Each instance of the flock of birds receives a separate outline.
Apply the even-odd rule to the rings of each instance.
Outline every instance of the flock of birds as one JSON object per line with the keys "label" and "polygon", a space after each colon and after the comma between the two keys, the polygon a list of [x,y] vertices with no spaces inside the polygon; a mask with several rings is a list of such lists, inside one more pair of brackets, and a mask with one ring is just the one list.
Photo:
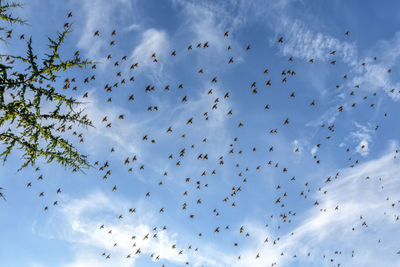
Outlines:
{"label": "flock of birds", "polygon": [[[206,153],[195,154],[195,159],[206,163],[211,158],[217,158],[216,168],[210,171],[206,170],[199,174],[187,173],[182,180],[182,184],[193,185],[183,192],[177,192],[184,198],[181,204],[175,208],[187,214],[187,220],[196,220],[196,214],[191,211],[189,197],[193,192],[201,189],[205,190],[212,185],[212,180],[204,182],[203,177],[210,175],[217,175],[217,168],[232,168],[225,163],[231,161],[230,155],[240,155],[245,153],[238,148],[239,138],[235,137],[225,152],[221,151],[221,155],[210,155]],[[230,192],[217,192],[225,206],[212,209],[212,216],[223,216],[224,209],[233,208],[238,204],[238,195],[247,188],[248,179],[245,174],[249,171],[249,167],[243,168],[237,161],[234,165],[241,170],[238,175],[241,181],[232,183]],[[117,59],[110,53],[106,57],[116,70],[115,81],[104,84],[104,90],[109,96],[105,98],[106,103],[112,102],[112,93],[114,89],[125,84],[133,84],[135,80],[135,75],[127,75],[125,71],[118,69],[122,63],[128,61],[128,55]],[[297,213],[288,207],[287,199],[289,190],[281,183],[275,185],[277,194],[273,204],[281,208],[278,215],[271,214],[270,219],[278,219],[280,224],[291,223]],[[267,68],[259,71],[265,73],[265,81],[249,81],[249,95],[255,95],[264,87],[270,87],[279,82],[282,86],[297,74],[295,69],[282,69],[280,78],[273,79],[269,76],[270,70]],[[143,236],[133,234],[130,238],[132,245],[132,252],[124,256],[129,259],[142,254],[142,245],[150,239],[157,239],[159,232],[167,230],[167,225],[153,227],[152,231]],[[227,101],[236,92],[234,90],[225,92],[222,97],[215,97],[208,108],[201,114],[195,114],[204,118],[203,123],[207,123],[213,111],[217,110],[222,101]],[[290,171],[288,166],[282,166],[283,163],[270,160],[255,166],[256,171],[269,166],[279,170],[283,174],[287,176],[288,184],[298,182],[297,176],[289,175]],[[197,234],[201,237],[209,233],[217,234],[223,231],[237,231],[246,238],[252,235],[243,224],[237,229],[231,229],[230,225],[217,225]],[[182,164],[188,151],[195,148],[198,144],[194,144],[167,155],[168,160],[174,161],[174,165],[178,167]],[[145,168],[144,162],[135,166],[134,162],[140,162],[140,158],[136,155],[127,155],[122,161],[128,172],[140,171]],[[93,165],[98,169],[103,180],[107,180],[112,174],[111,161],[107,160],[103,162],[95,161]],[[280,125],[267,130],[268,135],[276,135],[288,128],[292,121],[292,117],[282,116]],[[159,89],[154,85],[149,84],[144,89],[145,94],[150,94],[155,91],[161,91],[179,90],[184,88],[183,83],[178,82],[176,88],[168,84]],[[200,249],[189,243],[186,247],[173,244],[170,249],[176,251],[176,257],[191,252],[196,253]],[[328,142],[336,130],[334,122],[330,124],[321,124],[322,128],[328,129],[330,135],[326,136],[325,140],[314,145],[320,150],[323,142]],[[207,41],[187,45],[187,51],[198,49],[205,50],[214,44]],[[59,132],[72,132],[72,135],[77,136],[80,143],[84,142],[83,132],[79,133],[70,126],[59,127]],[[99,122],[95,122],[96,127],[113,128],[113,119],[106,115]],[[70,89],[77,92],[76,78],[65,78],[63,88],[65,90]],[[113,228],[105,223],[98,226],[97,231],[101,231],[104,235],[113,236]],[[171,125],[165,129],[163,134],[171,136],[186,129]],[[280,237],[266,236],[264,243],[274,246],[279,243]],[[132,207],[118,215],[117,219],[122,220],[130,214],[136,214],[136,208]],[[194,115],[187,118],[182,124],[186,127],[196,127],[196,121]],[[300,192],[300,197],[305,200],[311,191],[310,183],[306,182],[305,189]],[[144,142],[156,143],[155,139],[149,133],[139,137]],[[330,65],[335,65],[338,59],[335,58],[337,50],[329,51]],[[343,105],[338,106],[336,112],[344,112],[346,108],[357,108],[357,99],[350,107]],[[155,50],[149,57],[154,64],[160,64],[160,59]],[[113,252],[109,250],[98,253],[107,260],[113,257]],[[141,66],[141,62],[131,62],[129,68],[132,73]],[[311,109],[318,105],[318,99],[310,99],[308,105],[304,107]],[[337,172],[334,176],[326,178],[325,183],[330,183],[339,178],[341,172]],[[214,74],[209,81],[210,87],[219,82],[218,75]],[[82,80],[84,85],[96,79],[95,75],[90,75]],[[163,254],[153,254],[149,255],[154,262],[163,258]],[[159,106],[152,104],[147,107],[147,111],[159,111]],[[355,89],[348,92],[349,99],[354,96],[359,85],[355,84]],[[276,42],[277,46],[285,44],[285,37],[279,37]],[[170,54],[171,60],[183,51],[172,50]],[[350,167],[356,166],[360,162],[349,157]],[[96,30],[91,38],[100,38],[104,33]],[[273,108],[270,102],[261,107],[266,112]],[[229,56],[226,64],[236,64],[234,56]],[[193,201],[198,208],[202,204],[203,198],[198,198]],[[367,222],[360,215],[360,227],[367,227]],[[246,127],[246,123],[242,121],[236,121],[237,128]],[[135,96],[132,92],[126,99],[130,102],[135,102]],[[119,187],[117,183],[109,189],[112,193],[118,191]],[[294,90],[288,94],[289,99],[295,99],[297,94]],[[317,199],[313,204],[322,212],[326,212],[325,208],[319,208],[319,202]],[[262,253],[255,251],[254,256],[255,260],[263,257]],[[267,153],[272,152],[277,148],[275,144],[267,148]],[[142,192],[145,199],[152,197],[152,192]],[[120,114],[117,120],[129,120],[125,114]],[[329,261],[335,263],[334,255],[340,255],[342,251],[336,251]],[[188,102],[188,96],[184,95],[179,99],[183,103]],[[320,160],[316,154],[312,156],[316,164],[320,164]],[[250,44],[244,46],[244,51],[250,52],[252,48]],[[283,250],[280,255],[295,258],[299,255],[287,255]],[[161,207],[156,213],[168,212],[165,207]],[[184,132],[176,137],[184,139],[188,137]],[[226,31],[223,36],[229,41],[230,32]],[[156,186],[162,186],[166,181],[162,178]],[[116,41],[112,40],[109,44],[111,48],[116,45]],[[109,33],[112,37],[117,35],[116,29]],[[83,92],[83,98],[89,98],[89,92]],[[114,240],[112,247],[118,247],[118,240]],[[307,61],[311,64],[315,62],[316,58],[311,58]],[[40,174],[35,180],[42,180],[44,174]],[[236,241],[232,245],[237,248],[241,242]],[[230,44],[225,48],[229,51],[234,50]],[[289,56],[288,63],[294,61],[295,57]],[[200,67],[198,74],[204,74],[205,70]],[[208,89],[208,95],[213,96],[213,89]],[[294,153],[300,152],[301,147],[295,147]],[[33,182],[29,181],[26,186],[31,189]],[[206,136],[199,145],[209,141]],[[230,110],[225,114],[229,117],[234,111]],[[328,194],[320,186],[319,190],[323,194]],[[46,193],[40,192],[39,197],[44,198]],[[162,171],[164,177],[168,176],[168,171]],[[57,199],[51,204],[55,206],[59,204]],[[276,232],[280,227],[279,223],[276,229],[269,229]],[[60,194],[62,188],[58,188],[56,193]],[[68,27],[71,22],[67,22],[63,27]],[[374,108],[375,104],[371,102],[370,109]],[[271,262],[271,266],[276,266],[277,262]],[[48,211],[49,206],[45,206],[43,210]],[[96,65],[92,65],[91,69],[96,70]],[[348,79],[348,75],[346,74],[341,78]],[[68,13],[68,18],[72,18],[72,13]],[[345,36],[349,36],[349,31],[345,31]],[[369,97],[365,95],[361,101],[365,100]],[[388,113],[383,113],[382,117],[387,117]],[[250,150],[254,152],[258,149],[254,147]],[[36,172],[40,173],[40,168],[36,167]],[[241,260],[241,255],[237,255],[237,260]],[[341,209],[338,204],[334,210]],[[350,148],[345,148],[346,152],[350,152]],[[190,265],[190,261],[186,261],[185,265]],[[376,61],[377,57],[373,57],[372,62]],[[379,130],[379,125],[376,125],[375,130]],[[273,227],[267,223],[265,227]],[[114,152],[114,146],[109,151]],[[198,179],[189,177],[195,175]],[[368,64],[363,61],[362,66]],[[396,93],[394,89],[389,93]],[[372,97],[378,94],[373,92]],[[360,147],[365,150],[365,145]],[[306,256],[311,256],[309,251]],[[20,39],[25,37],[21,34]],[[389,68],[387,72],[392,72]],[[135,136],[131,138],[139,138]]]}

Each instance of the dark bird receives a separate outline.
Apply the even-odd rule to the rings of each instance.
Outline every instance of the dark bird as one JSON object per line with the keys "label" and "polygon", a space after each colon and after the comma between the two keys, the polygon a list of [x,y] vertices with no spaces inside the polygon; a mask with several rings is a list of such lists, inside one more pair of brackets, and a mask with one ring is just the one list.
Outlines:
{"label": "dark bird", "polygon": [[287,117],[285,121],[284,120],[284,125],[289,124],[289,119]]}

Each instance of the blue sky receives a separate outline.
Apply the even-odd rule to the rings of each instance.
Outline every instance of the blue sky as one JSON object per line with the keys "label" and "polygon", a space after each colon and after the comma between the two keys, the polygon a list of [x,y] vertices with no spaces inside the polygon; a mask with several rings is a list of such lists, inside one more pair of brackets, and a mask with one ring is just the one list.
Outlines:
{"label": "blue sky", "polygon": [[[83,173],[74,173],[55,164],[39,163],[40,171],[28,168],[19,172],[20,154],[16,151],[1,168],[0,179],[7,200],[1,203],[0,227],[4,244],[0,247],[1,266],[186,266],[239,266],[393,266],[400,266],[399,243],[400,168],[397,156],[400,129],[398,125],[400,33],[399,3],[395,1],[257,1],[199,1],[71,0],[64,2],[34,0],[14,12],[29,22],[29,26],[16,26],[10,41],[0,44],[1,53],[25,53],[26,43],[18,38],[22,33],[33,38],[33,47],[40,56],[46,52],[47,36],[53,36],[67,22],[73,22],[73,32],[69,35],[61,52],[67,57],[79,49],[81,56],[100,63],[96,69],[70,70],[59,78],[61,86],[65,77],[76,78],[78,89],[62,91],[86,102],[85,111],[96,126],[90,129],[74,128],[77,133],[83,133],[84,142],[70,132],[66,134],[92,162],[100,161],[98,166]],[[97,168],[107,161],[110,165],[102,171]],[[93,75],[96,79],[84,84],[84,79]],[[116,84],[110,93],[103,86]],[[154,91],[145,92],[147,85],[154,86]],[[102,179],[108,169],[112,174]],[[100,36],[92,36],[97,29]],[[134,101],[127,100],[133,93]],[[107,124],[101,121],[107,115]],[[138,68],[129,67],[137,62]]]}

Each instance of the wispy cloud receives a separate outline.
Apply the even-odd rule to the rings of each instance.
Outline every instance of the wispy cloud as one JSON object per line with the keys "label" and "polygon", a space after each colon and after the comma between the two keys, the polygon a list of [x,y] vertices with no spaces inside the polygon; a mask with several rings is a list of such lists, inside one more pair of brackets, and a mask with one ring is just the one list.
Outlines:
{"label": "wispy cloud", "polygon": [[[56,213],[46,224],[46,232],[42,232],[41,227],[37,230],[40,234],[67,241],[75,245],[76,251],[75,258],[63,266],[67,267],[90,266],[105,266],[111,263],[115,266],[123,266],[132,265],[143,254],[147,256],[153,255],[152,260],[167,261],[183,265],[187,262],[194,266],[200,266],[206,264],[210,266],[224,266],[214,258],[224,259],[224,255],[218,252],[207,249],[195,251],[195,246],[190,250],[182,246],[177,233],[172,233],[167,230],[163,230],[157,215],[151,212],[144,202],[134,203],[127,202],[126,199],[112,198],[99,191],[82,198],[73,199]],[[131,214],[127,213],[128,207],[137,207],[137,213]],[[110,256],[110,260],[100,255],[104,252]],[[122,213],[124,217],[121,220],[117,217]],[[140,247],[141,254],[135,254]],[[209,257],[210,253],[217,257]],[[104,229],[98,228],[104,224]],[[171,247],[176,244],[176,249]],[[155,232],[154,227],[158,227]],[[183,254],[179,254],[182,249]],[[125,257],[130,254],[130,258]]]}
{"label": "wispy cloud", "polygon": [[[104,145],[108,145],[107,150],[115,146],[116,153],[125,155],[128,154],[141,154],[141,143],[137,142],[140,139],[132,139],[132,136],[140,136],[141,132],[144,131],[146,121],[133,120],[124,120],[118,119],[120,115],[124,115],[126,119],[129,118],[131,114],[129,111],[121,107],[114,106],[106,107],[100,103],[96,96],[91,96],[90,100],[85,105],[85,113],[93,122],[95,127],[91,128],[88,128],[86,135],[91,137],[85,139],[84,145],[90,154],[95,155],[104,150]],[[95,95],[93,90],[89,91],[89,95]],[[107,117],[107,121],[102,123],[103,117]],[[107,128],[106,125],[111,122],[111,127]]]}
{"label": "wispy cloud", "polygon": [[[357,49],[355,45],[349,42],[343,42],[336,38],[323,33],[312,31],[303,23],[301,21],[288,18],[282,18],[281,30],[284,34],[286,38],[281,48],[282,53],[285,55],[301,58],[307,60],[312,59],[326,61],[331,60],[335,60],[339,57],[344,62],[352,66],[356,65],[357,61]],[[335,57],[329,54],[335,50]]]}
{"label": "wispy cloud", "polygon": [[357,129],[356,130],[351,132],[350,134],[352,139],[359,143],[356,147],[356,152],[362,155],[363,156],[367,156],[370,150],[369,145],[371,143],[373,130],[369,127],[363,126],[355,122],[354,124]]}
{"label": "wispy cloud", "polygon": [[[282,235],[277,245],[271,247],[267,244],[245,249],[243,254],[247,255],[253,266],[264,266],[275,261],[282,264],[288,264],[297,262],[311,266],[316,266],[313,262],[319,262],[318,266],[330,266],[330,259],[337,263],[347,263],[356,266],[372,266],[389,264],[397,259],[397,244],[391,237],[400,222],[398,209],[394,208],[400,198],[399,185],[395,183],[400,169],[394,152],[390,152],[380,158],[366,162],[356,167],[342,170],[337,179],[332,177],[332,182],[321,188],[312,198],[319,200],[319,205],[311,208],[300,217],[302,221],[287,234]],[[254,240],[256,244],[262,244],[266,236],[272,236],[266,229],[252,222],[254,233],[261,237]],[[261,256],[257,261],[255,256],[258,251]],[[340,254],[333,251],[340,246]],[[322,260],[324,254],[326,259]]]}
{"label": "wispy cloud", "polygon": [[[130,58],[132,62],[139,62],[139,72],[149,75],[160,83],[164,76],[163,72],[164,66],[164,62],[169,55],[170,49],[170,43],[168,35],[165,31],[152,28],[149,28],[142,33],[141,41],[133,50]],[[155,62],[156,59],[159,62]]]}
{"label": "wispy cloud", "polygon": [[[132,15],[132,5],[130,1],[126,0],[109,1],[101,0],[96,0],[88,2],[84,2],[72,0],[71,3],[74,7],[78,7],[77,11],[82,12],[81,16],[84,20],[84,27],[80,33],[81,35],[77,45],[79,49],[83,49],[89,59],[93,61],[105,62],[105,55],[104,51],[110,39],[112,30],[116,23],[115,21],[125,16],[129,13]],[[95,39],[93,35],[98,29],[100,36]],[[119,12],[119,17],[114,15],[117,8]],[[122,5],[125,8],[121,8]]]}

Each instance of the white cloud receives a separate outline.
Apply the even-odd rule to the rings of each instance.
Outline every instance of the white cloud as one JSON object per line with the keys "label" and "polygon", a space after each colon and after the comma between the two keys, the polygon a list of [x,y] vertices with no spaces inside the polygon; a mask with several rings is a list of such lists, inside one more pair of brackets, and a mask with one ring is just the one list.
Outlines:
{"label": "white cloud", "polygon": [[[292,56],[308,60],[312,58],[325,61],[331,60],[335,60],[339,57],[346,63],[353,66],[357,63],[357,49],[355,45],[348,42],[343,42],[338,39],[322,33],[316,33],[309,29],[300,21],[287,18],[281,18],[282,25],[280,30],[284,33],[285,37],[283,44],[280,48],[284,55]],[[329,55],[333,50],[337,50],[335,56]]]}
{"label": "white cloud", "polygon": [[[138,120],[133,121],[130,119],[130,112],[122,108],[120,108],[114,105],[109,107],[105,106],[98,102],[97,98],[92,96],[89,101],[85,104],[85,112],[92,121],[95,127],[89,127],[85,135],[91,138],[85,138],[84,145],[90,154],[96,154],[100,151],[104,151],[104,145],[107,144],[114,147],[117,154],[137,154],[141,154],[141,143],[138,142],[138,138],[132,140],[132,136],[140,136],[141,132],[145,126]],[[126,117],[122,120],[117,118],[122,114]],[[94,95],[95,90],[90,90],[88,94]],[[102,119],[107,116],[107,121],[102,123]],[[111,127],[107,129],[106,125],[111,122]],[[100,147],[99,144],[103,144]]]}
{"label": "white cloud", "polygon": [[310,146],[309,141],[304,138],[300,138],[302,139],[295,139],[291,144],[292,150],[298,158],[302,156],[304,151],[308,150]]}
{"label": "white cloud", "polygon": [[[109,1],[103,0],[94,0],[89,2],[85,2],[73,0],[72,2],[74,6],[78,6],[77,10],[83,14],[81,15],[84,19],[84,26],[82,30],[80,38],[77,45],[79,49],[83,49],[89,59],[93,61],[106,62],[103,51],[108,45],[114,25],[115,25],[114,21],[117,17],[119,19],[122,17],[127,15],[132,16],[132,5],[130,1],[126,0]],[[93,34],[99,29],[99,36],[94,38]],[[118,9],[119,16],[115,17],[114,11]]]}
{"label": "white cloud", "polygon": [[313,156],[315,155],[318,150],[318,148],[319,147],[315,146],[310,150],[312,151],[310,151]]}
{"label": "white cloud", "polygon": [[[84,198],[78,199],[72,199],[66,206],[62,207],[60,212],[52,223],[59,223],[60,228],[58,231],[60,235],[55,234],[57,237],[72,243],[80,249],[73,264],[68,264],[65,266],[100,266],[107,260],[100,255],[103,251],[111,255],[110,262],[115,266],[124,266],[128,263],[132,264],[140,254],[135,254],[136,250],[140,247],[143,254],[149,254],[160,255],[160,259],[166,259],[175,262],[181,263],[186,261],[188,256],[184,254],[178,257],[179,245],[176,250],[171,249],[172,245],[176,243],[176,234],[170,233],[166,230],[159,229],[155,232],[152,227],[156,226],[156,216],[138,203],[135,203],[139,213],[132,215],[127,212],[129,203],[124,200],[114,199],[112,200],[102,192],[96,192]],[[124,218],[119,220],[118,217],[122,211]],[[105,229],[98,229],[101,224],[105,225]],[[149,237],[146,241],[142,239],[149,233]],[[126,259],[127,254],[131,254],[131,259]],[[132,235],[136,236],[135,240],[130,239]],[[112,234],[108,234],[108,230],[112,230]],[[152,237],[157,232],[157,238]],[[136,247],[131,246],[136,242]],[[114,247],[114,243],[117,243],[117,247]]]}
{"label": "white cloud", "polygon": [[369,145],[372,140],[372,136],[373,130],[365,126],[363,126],[355,122],[354,124],[357,129],[357,130],[350,132],[350,134],[351,138],[357,142],[359,143],[356,147],[356,152],[362,155],[363,156],[367,156],[369,152]]}
{"label": "white cloud", "polygon": [[[213,245],[205,246],[197,252],[194,251],[195,247],[189,250],[182,246],[178,233],[172,233],[167,230],[163,230],[158,218],[144,202],[132,203],[120,198],[112,198],[99,191],[82,198],[72,199],[65,206],[60,208],[45,224],[37,227],[36,231],[45,237],[57,238],[73,244],[76,251],[75,257],[70,262],[61,266],[68,267],[93,266],[107,266],[111,264],[115,266],[122,266],[133,265],[138,257],[149,257],[153,254],[153,262],[158,255],[160,260],[166,260],[183,266],[187,260],[193,266],[200,266],[205,264],[209,266],[225,266],[217,259],[226,260],[225,255],[213,249]],[[131,207],[136,207],[138,211],[134,214],[130,214],[126,211]],[[111,255],[109,260],[100,255],[104,252]],[[138,248],[142,249],[140,254],[135,254]],[[118,216],[122,213],[124,217],[120,220]],[[131,259],[126,258],[127,254],[131,254]],[[176,244],[176,249],[172,249],[172,244]],[[104,229],[98,228],[104,223]],[[183,249],[183,255],[177,254]],[[157,231],[152,229],[158,225]],[[143,238],[148,234],[148,239]],[[111,235],[107,232],[112,230]],[[152,236],[157,233],[157,237]],[[135,239],[130,238],[134,235]]]}
{"label": "white cloud", "polygon": [[[319,200],[319,205],[312,207],[302,216],[303,220],[299,225],[282,236],[276,246],[260,245],[244,249],[244,255],[249,255],[246,263],[251,262],[252,266],[265,266],[276,260],[278,263],[287,265],[291,262],[298,262],[312,266],[331,266],[329,261],[332,257],[336,263],[355,266],[385,266],[397,261],[398,244],[395,233],[400,221],[396,219],[400,214],[397,207],[400,199],[400,187],[397,182],[400,171],[399,165],[392,152],[374,160],[368,161],[354,168],[343,169],[337,180],[332,176],[332,182],[316,192],[313,198]],[[263,244],[262,238],[272,235],[260,226],[249,223],[254,228],[252,232],[257,234],[254,244]],[[260,259],[255,260],[256,252],[260,253]],[[334,255],[334,250],[340,251],[342,255]],[[355,257],[350,257],[353,249]],[[326,255],[325,263],[321,255]],[[280,252],[284,252],[284,256],[280,256]],[[364,221],[368,226],[362,226]],[[391,207],[393,202],[396,207]],[[306,256],[309,251],[311,256]],[[295,253],[297,258],[292,258]],[[235,266],[246,266],[239,264]]]}
{"label": "white cloud", "polygon": [[[89,251],[84,251],[86,252],[81,252],[77,254],[77,255],[71,262],[61,266],[64,267],[81,267],[96,266],[100,267],[105,266],[110,266],[110,262],[105,260],[105,259],[100,257],[99,255]],[[128,261],[124,261],[120,260],[117,261],[113,260],[112,262],[113,266],[122,266],[120,267],[129,265]]]}
{"label": "white cloud", "polygon": [[[386,40],[378,41],[375,46],[371,48],[367,57],[359,61],[366,63],[364,67],[359,66],[358,68],[354,69],[354,77],[347,83],[352,86],[358,84],[362,90],[375,92],[379,90],[383,90],[394,100],[399,100],[400,96],[397,91],[400,84],[399,82],[394,82],[392,78],[393,74],[388,72],[389,69],[397,65],[398,59],[400,55],[399,45],[400,43],[400,32],[397,32],[391,40]],[[396,89],[394,93],[389,93],[392,88]],[[377,57],[377,61],[373,61],[373,57]]]}
{"label": "white cloud", "polygon": [[132,24],[125,28],[124,31],[131,31],[140,30],[142,28],[141,25],[135,23],[133,24]]}
{"label": "white cloud", "polygon": [[[134,62],[139,62],[139,70],[143,66],[147,67],[151,67],[151,69],[155,69],[162,70],[163,62],[167,55],[169,50],[169,39],[167,33],[164,31],[151,28],[143,32],[141,41],[135,48],[132,53],[131,57]],[[157,53],[155,58],[159,61],[157,62],[153,62],[154,58],[152,56],[153,53]]]}
{"label": "white cloud", "polygon": [[[244,61],[243,52],[245,47],[236,40],[235,35],[235,31],[243,25],[247,18],[247,14],[253,5],[247,1],[228,1],[224,2],[206,1],[187,1],[175,0],[172,2],[181,9],[183,14],[185,27],[180,30],[185,39],[188,39],[188,44],[192,44],[194,48],[192,52],[201,51],[201,55],[200,59],[202,64],[207,63],[209,71],[225,71],[219,67],[228,63],[229,58],[225,53],[229,44],[235,50],[234,61],[237,64]],[[210,43],[206,51],[195,49],[198,43],[204,44],[206,42]],[[225,31],[229,31],[229,38],[224,37]]]}

